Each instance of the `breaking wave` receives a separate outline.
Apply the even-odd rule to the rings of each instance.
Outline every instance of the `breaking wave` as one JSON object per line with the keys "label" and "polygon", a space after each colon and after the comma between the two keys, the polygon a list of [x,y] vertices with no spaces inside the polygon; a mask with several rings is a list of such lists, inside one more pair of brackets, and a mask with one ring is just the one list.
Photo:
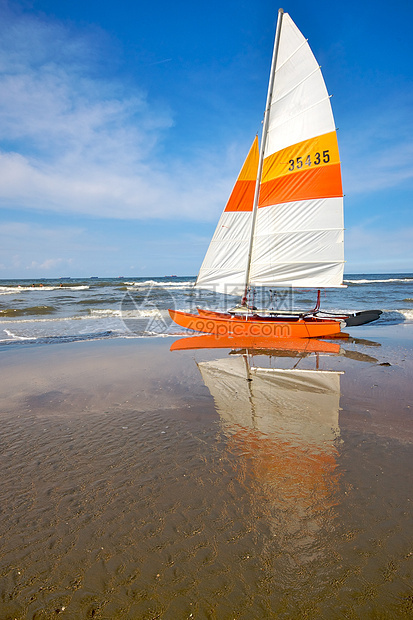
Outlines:
{"label": "breaking wave", "polygon": [[168,281],[162,282],[151,280],[140,282],[126,282],[123,284],[127,285],[128,290],[134,290],[137,288],[154,288],[152,287],[164,288],[183,289],[188,288],[190,289],[194,287],[194,282],[184,281]]}
{"label": "breaking wave", "polygon": [[80,290],[87,290],[91,287],[88,285],[65,285],[34,285],[32,286],[20,285],[0,286],[0,294],[12,294],[27,291],[40,291],[69,290],[79,291]]}
{"label": "breaking wave", "polygon": [[406,283],[413,283],[413,278],[397,278],[375,279],[361,279],[357,280],[349,279],[344,279],[344,283],[351,285],[356,284],[364,284],[387,283],[393,282]]}
{"label": "breaking wave", "polygon": [[409,322],[413,321],[413,309],[398,309],[396,310],[384,310],[378,321],[378,322],[383,323],[390,324],[394,324],[402,322]]}

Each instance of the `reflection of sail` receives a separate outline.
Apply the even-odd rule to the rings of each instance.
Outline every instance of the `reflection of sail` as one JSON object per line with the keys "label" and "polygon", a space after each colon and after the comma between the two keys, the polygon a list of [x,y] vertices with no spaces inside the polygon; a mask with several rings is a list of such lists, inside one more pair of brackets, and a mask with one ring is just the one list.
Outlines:
{"label": "reflection of sail", "polygon": [[215,401],[216,407],[223,421],[275,437],[294,444],[305,442],[309,446],[324,449],[339,433],[338,421],[340,389],[338,372],[307,370],[289,370],[270,368],[258,368],[249,365],[245,356],[198,363],[204,381]]}
{"label": "reflection of sail", "polygon": [[255,497],[260,506],[264,507],[271,534],[263,552],[272,563],[274,555],[273,543],[286,550],[292,562],[286,577],[286,567],[280,567],[285,583],[290,578],[295,587],[305,573],[302,569],[303,565],[312,563],[316,554],[323,553],[332,525],[332,509],[336,504],[338,477],[336,470],[337,449],[335,443],[340,430],[338,424],[340,389],[340,373],[331,371],[261,368],[250,366],[247,355],[198,363],[204,381],[214,399],[227,439],[228,451],[237,458],[243,483]]}

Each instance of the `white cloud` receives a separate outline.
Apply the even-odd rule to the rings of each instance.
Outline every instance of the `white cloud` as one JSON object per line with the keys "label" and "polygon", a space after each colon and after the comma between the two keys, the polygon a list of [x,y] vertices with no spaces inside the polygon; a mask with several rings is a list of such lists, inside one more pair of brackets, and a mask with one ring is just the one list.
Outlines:
{"label": "white cloud", "polygon": [[[230,191],[240,164],[238,145],[230,144],[225,152],[194,151],[185,162],[166,150],[164,140],[174,123],[173,113],[167,106],[148,98],[145,92],[128,83],[103,76],[102,67],[108,59],[107,47],[110,43],[103,33],[92,31],[80,33],[53,21],[42,21],[30,15],[17,15],[7,11],[4,3],[0,5],[0,95],[0,207],[125,219],[178,219],[216,221]],[[356,124],[349,125],[339,134],[345,193],[353,195],[377,191],[405,183],[413,177],[413,123],[407,86],[405,92],[380,103]],[[354,119],[354,110],[348,118]]]}
{"label": "white cloud", "polygon": [[46,271],[57,267],[68,266],[73,263],[73,259],[53,258],[49,258],[40,263],[36,261],[32,261],[30,265],[27,266],[27,269],[30,270],[32,269]]}
{"label": "white cloud", "polygon": [[56,23],[39,21],[33,17],[12,15],[6,11],[0,31],[0,172],[0,206],[118,218],[164,218],[215,219],[231,183],[223,165],[202,152],[187,165],[166,154],[162,155],[162,140],[166,131],[174,124],[170,109],[147,99],[146,94],[116,81],[96,77],[96,55],[102,54],[100,60],[104,60],[99,37],[91,32],[88,36],[76,34]]}

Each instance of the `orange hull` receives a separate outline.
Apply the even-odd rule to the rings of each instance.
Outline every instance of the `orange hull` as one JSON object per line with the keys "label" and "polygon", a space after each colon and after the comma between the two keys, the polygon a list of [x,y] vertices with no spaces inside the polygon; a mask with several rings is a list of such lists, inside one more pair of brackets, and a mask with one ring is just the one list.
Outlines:
{"label": "orange hull", "polygon": [[182,327],[192,330],[222,336],[235,336],[262,337],[268,339],[286,338],[290,339],[301,338],[314,338],[333,335],[340,333],[340,321],[325,319],[310,318],[292,320],[288,319],[278,319],[251,317],[238,317],[223,313],[212,313],[205,315],[188,313],[179,311],[168,310],[173,321]]}

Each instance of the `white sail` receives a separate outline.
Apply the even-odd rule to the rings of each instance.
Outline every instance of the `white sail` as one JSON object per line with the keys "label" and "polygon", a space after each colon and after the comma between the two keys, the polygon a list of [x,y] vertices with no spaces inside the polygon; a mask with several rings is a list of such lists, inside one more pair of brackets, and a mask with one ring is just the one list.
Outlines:
{"label": "white sail", "polygon": [[[320,69],[306,40],[288,15],[280,12],[262,141],[262,154],[259,162],[257,146],[253,157],[250,152],[243,169],[247,164],[250,193],[241,208],[225,208],[217,227],[199,274],[196,286],[234,294],[243,294],[247,285],[258,286],[326,287],[342,285],[344,262],[343,235],[343,205],[340,163],[335,126],[329,98]],[[259,192],[254,203],[250,190],[256,186],[252,172],[254,168],[258,172]],[[234,189],[245,180],[242,170]],[[228,204],[234,201],[232,195]]]}
{"label": "white sail", "polygon": [[328,93],[318,64],[307,42],[288,14],[283,14],[281,18],[279,45],[275,67],[274,88],[268,112],[268,130],[264,137],[265,145],[263,169],[257,215],[253,241],[249,284],[265,286],[325,287],[342,285],[344,261],[343,236],[343,203],[340,164],[335,125]]}

